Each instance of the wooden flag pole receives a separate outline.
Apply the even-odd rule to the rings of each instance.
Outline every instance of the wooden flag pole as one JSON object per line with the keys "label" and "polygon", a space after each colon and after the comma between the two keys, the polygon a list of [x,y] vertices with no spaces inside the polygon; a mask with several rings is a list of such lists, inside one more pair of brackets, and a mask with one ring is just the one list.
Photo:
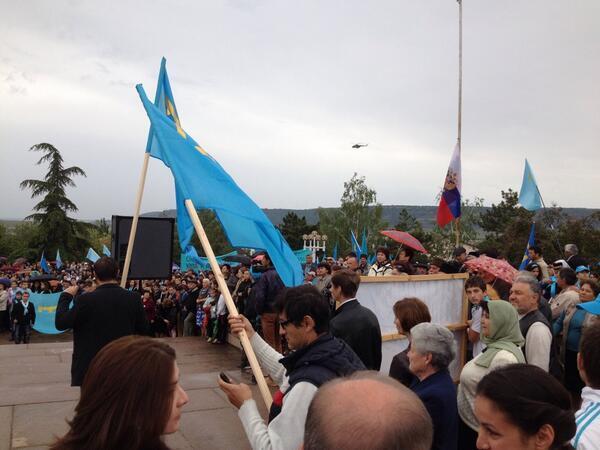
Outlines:
{"label": "wooden flag pole", "polygon": [[121,288],[126,288],[127,278],[129,271],[135,239],[140,211],[145,182],[148,166],[150,153],[145,151],[142,169],[140,176],[136,204],[131,226],[124,265],[122,273],[121,284]]}
{"label": "wooden flag pole", "polygon": [[[225,299],[226,305],[230,314],[236,316],[239,314],[234,303],[211,246],[194,205],[190,199],[186,199],[185,202],[186,207],[200,241],[205,254],[208,259],[211,268],[214,274],[220,290]],[[240,342],[247,357],[261,394],[268,411],[272,403],[272,397],[255,354],[253,350],[249,338],[244,330],[239,334]]]}

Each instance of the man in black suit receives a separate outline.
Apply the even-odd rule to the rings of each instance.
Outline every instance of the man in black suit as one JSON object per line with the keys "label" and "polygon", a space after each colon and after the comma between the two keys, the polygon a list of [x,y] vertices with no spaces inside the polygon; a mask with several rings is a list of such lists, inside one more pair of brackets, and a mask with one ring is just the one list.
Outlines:
{"label": "man in black suit", "polygon": [[81,386],[89,365],[96,354],[106,345],[112,341],[127,335],[137,334],[142,335],[148,333],[148,324],[139,293],[125,290],[120,287],[117,281],[118,265],[112,258],[103,257],[94,262],[94,269],[97,287],[93,291],[75,297],[73,308],[68,307],[78,291],[78,287],[74,286],[64,290],[59,299],[56,312],[55,325],[58,330],[73,329],[74,343],[71,372],[72,378],[71,386]]}
{"label": "man in black suit", "polygon": [[355,297],[360,283],[360,274],[347,269],[336,271],[331,280],[331,292],[333,297],[339,305],[330,322],[330,333],[345,341],[354,351],[369,370],[380,370],[382,355],[382,343],[381,332],[377,317],[371,310],[361,305]]}

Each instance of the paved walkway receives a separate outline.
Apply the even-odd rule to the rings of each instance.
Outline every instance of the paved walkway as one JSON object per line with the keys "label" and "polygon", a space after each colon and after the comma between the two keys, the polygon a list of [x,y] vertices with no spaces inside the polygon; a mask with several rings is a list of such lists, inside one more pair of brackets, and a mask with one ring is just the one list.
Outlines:
{"label": "paved walkway", "polygon": [[[79,395],[79,389],[70,387],[70,367],[72,343],[67,342],[22,345],[0,345],[0,450],[19,449],[46,449],[56,436],[60,436],[67,431],[66,419],[71,418]],[[235,409],[228,403],[224,394],[218,389],[216,380],[219,372],[224,370],[235,380],[249,381],[249,376],[241,374],[239,368],[240,350],[228,345],[211,345],[199,338],[164,339],[176,349],[182,387],[188,392],[190,400],[184,409],[178,432],[166,438],[167,444],[173,449],[247,449],[249,446]],[[255,398],[259,399],[258,391],[254,386]]]}

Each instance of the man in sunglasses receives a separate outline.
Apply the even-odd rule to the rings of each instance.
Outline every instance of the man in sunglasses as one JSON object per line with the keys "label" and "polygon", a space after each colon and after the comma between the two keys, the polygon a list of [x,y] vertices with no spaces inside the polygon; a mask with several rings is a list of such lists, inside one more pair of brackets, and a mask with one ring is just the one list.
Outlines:
{"label": "man in sunglasses", "polygon": [[275,393],[267,425],[262,419],[249,387],[244,384],[227,383],[219,378],[219,385],[227,395],[230,402],[236,407],[253,450],[266,448],[279,449],[298,448],[302,442],[307,412],[311,401],[320,386],[331,379],[348,375],[358,370],[364,370],[365,366],[345,342],[329,334],[329,304],[314,286],[305,285],[285,290],[275,305],[279,320],[279,331],[286,339],[291,352],[284,357],[267,344],[254,330],[248,320],[243,316],[229,316],[229,323],[232,333],[237,334],[245,330],[261,365],[278,385],[280,389]]}

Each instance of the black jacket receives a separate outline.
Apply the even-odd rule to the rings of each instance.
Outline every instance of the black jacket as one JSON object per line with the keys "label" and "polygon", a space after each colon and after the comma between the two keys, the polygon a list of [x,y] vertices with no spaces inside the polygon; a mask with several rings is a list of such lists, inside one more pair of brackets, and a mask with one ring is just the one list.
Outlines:
{"label": "black jacket", "polygon": [[268,267],[263,273],[255,285],[253,290],[256,313],[261,314],[264,312],[269,313],[274,311],[275,302],[278,295],[285,287],[281,279],[276,271],[273,267]]}
{"label": "black jacket", "polygon": [[18,325],[34,325],[36,317],[35,309],[35,305],[29,300],[27,308],[28,313],[26,317],[24,305],[20,302],[15,303],[12,313],[12,321],[16,320]]}
{"label": "black jacket", "polygon": [[148,333],[148,324],[139,293],[125,290],[121,288],[116,284],[103,284],[92,292],[77,296],[73,307],[68,309],[73,298],[70,294],[63,292],[59,299],[56,312],[55,325],[58,330],[73,329],[74,343],[71,372],[73,386],[80,386],[90,363],[96,354],[106,345],[112,341],[124,336],[133,334],[144,335]]}
{"label": "black jacket", "polygon": [[[292,352],[278,361],[285,367],[290,387],[286,391],[286,396],[298,382],[309,382],[318,388],[324,383],[332,379],[349,375],[356,371],[365,369],[363,363],[343,340],[333,337],[330,333],[325,333],[317,338],[314,342],[303,348]],[[281,404],[274,400],[269,415],[269,422],[281,412]]]}
{"label": "black jacket", "polygon": [[356,300],[344,302],[337,310],[330,322],[330,330],[331,334],[345,341],[359,357],[366,367],[370,370],[379,370],[381,365],[382,355],[382,343],[381,332],[377,317],[371,310],[363,306]]}

